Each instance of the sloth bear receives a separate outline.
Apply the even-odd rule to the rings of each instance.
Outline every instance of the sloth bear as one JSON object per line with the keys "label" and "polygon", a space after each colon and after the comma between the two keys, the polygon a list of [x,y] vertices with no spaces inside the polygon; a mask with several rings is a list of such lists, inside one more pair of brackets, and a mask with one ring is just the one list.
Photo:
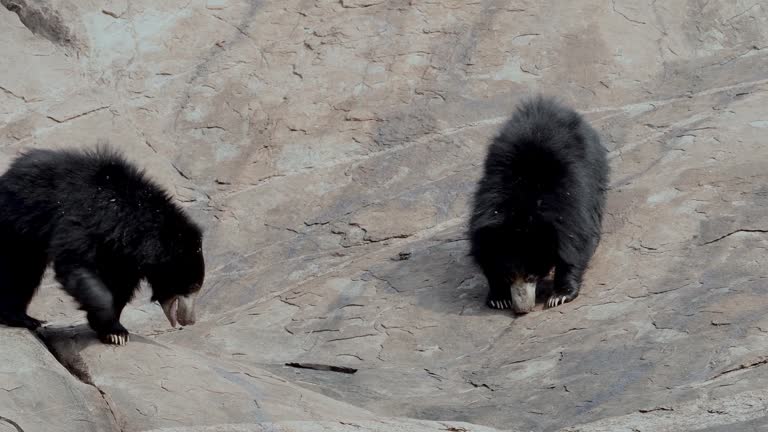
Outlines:
{"label": "sloth bear", "polygon": [[202,232],[159,186],[146,178],[143,172],[103,144],[93,150],[32,150],[15,159],[0,181],[0,324],[34,329],[43,324],[26,313],[48,264],[52,263],[56,279],[87,314],[87,320],[102,342],[123,345],[128,341],[128,331],[118,322],[124,307],[131,299],[141,280],[146,280],[152,286],[152,301],[158,301],[172,326],[194,324],[194,299],[203,285],[205,268],[202,250]]}
{"label": "sloth bear", "polygon": [[540,96],[524,101],[491,144],[485,161],[484,172],[475,193],[469,231],[472,256],[487,278],[489,285],[488,306],[498,309],[512,309],[518,313],[529,313],[535,305],[537,282],[555,268],[553,291],[547,302],[547,307],[554,307],[571,301],[578,296],[583,275],[600,239],[603,208],[605,204],[609,173],[606,150],[602,145],[597,132],[574,111],[549,98]]}

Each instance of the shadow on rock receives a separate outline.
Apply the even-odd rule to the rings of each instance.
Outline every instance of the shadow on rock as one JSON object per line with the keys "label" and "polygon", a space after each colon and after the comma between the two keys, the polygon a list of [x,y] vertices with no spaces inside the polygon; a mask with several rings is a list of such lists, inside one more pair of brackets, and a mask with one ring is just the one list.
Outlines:
{"label": "shadow on rock", "polygon": [[[81,354],[83,350],[95,344],[101,344],[94,331],[86,323],[74,326],[58,327],[48,326],[37,329],[35,333],[45,345],[55,358],[74,376],[86,384],[94,385],[88,366]],[[152,340],[136,334],[130,334],[131,343],[146,343],[159,346],[167,349],[166,347]],[[126,347],[115,347],[120,350]],[[103,345],[106,347],[111,345]]]}
{"label": "shadow on rock", "polygon": [[[425,245],[418,245],[409,252],[401,252],[390,260],[369,268],[362,278],[367,281],[381,281],[384,290],[402,295],[415,298],[414,304],[444,314],[479,316],[501,314],[516,317],[511,311],[495,310],[485,305],[488,289],[487,280],[468,254],[469,248],[469,240],[452,238],[444,240],[431,240]],[[537,303],[542,304],[552,291],[552,279],[548,278],[540,282],[537,288]]]}
{"label": "shadow on rock", "polygon": [[87,365],[81,355],[82,350],[92,345],[100,342],[96,336],[95,332],[91,330],[89,326],[85,324],[63,327],[41,327],[35,331],[36,334],[46,346],[53,355],[70,373],[81,381],[90,385],[94,385],[92,378]]}

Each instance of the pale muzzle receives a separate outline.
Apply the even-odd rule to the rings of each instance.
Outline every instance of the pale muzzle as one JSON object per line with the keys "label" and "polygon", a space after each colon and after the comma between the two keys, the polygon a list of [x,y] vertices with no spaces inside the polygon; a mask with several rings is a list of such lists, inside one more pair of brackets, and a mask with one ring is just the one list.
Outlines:
{"label": "pale muzzle", "polygon": [[514,282],[512,283],[510,288],[513,308],[516,313],[527,313],[533,310],[535,306],[536,294],[536,282],[526,282],[525,278],[516,278]]}
{"label": "pale muzzle", "polygon": [[161,306],[166,316],[172,327],[176,327],[177,323],[183,326],[195,324],[195,301],[199,291],[185,296],[175,296],[161,303]]}

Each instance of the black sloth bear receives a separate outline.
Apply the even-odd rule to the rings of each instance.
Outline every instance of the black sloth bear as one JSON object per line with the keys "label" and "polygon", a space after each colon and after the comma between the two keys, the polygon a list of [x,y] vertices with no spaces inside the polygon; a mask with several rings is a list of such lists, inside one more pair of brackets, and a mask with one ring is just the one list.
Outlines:
{"label": "black sloth bear", "polygon": [[605,203],[609,172],[606,152],[596,132],[574,111],[551,99],[540,96],[523,102],[491,144],[485,162],[484,175],[480,181],[474,197],[474,207],[470,222],[471,254],[489,282],[488,306],[499,309],[511,308],[518,313],[529,313],[535,305],[537,280],[545,277],[555,268],[553,291],[547,302],[547,307],[554,307],[577,298],[584,273],[600,239],[602,214]]}
{"label": "black sloth bear", "polygon": [[87,321],[103,342],[122,345],[128,341],[128,331],[118,322],[124,307],[131,299],[141,280],[146,280],[152,287],[152,300],[159,302],[172,326],[194,324],[194,299],[205,280],[201,229],[188,218],[169,196],[139,170],[108,147],[101,145],[94,150],[73,151],[33,150],[15,159],[0,181],[0,324],[36,329],[42,322],[27,315],[27,308],[49,263],[53,265],[56,279],[87,313]]}

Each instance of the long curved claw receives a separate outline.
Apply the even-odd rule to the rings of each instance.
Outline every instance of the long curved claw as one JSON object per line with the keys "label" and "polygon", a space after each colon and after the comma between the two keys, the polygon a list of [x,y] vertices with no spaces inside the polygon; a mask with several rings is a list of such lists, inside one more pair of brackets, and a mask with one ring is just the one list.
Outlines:
{"label": "long curved claw", "polygon": [[562,305],[568,302],[568,300],[567,296],[555,296],[557,295],[550,297],[547,301],[547,307],[550,308],[556,307],[560,305]]}
{"label": "long curved claw", "polygon": [[129,341],[129,335],[125,334],[126,335],[120,334],[108,334],[106,337],[106,343],[112,344],[115,345],[122,346],[126,345]]}

